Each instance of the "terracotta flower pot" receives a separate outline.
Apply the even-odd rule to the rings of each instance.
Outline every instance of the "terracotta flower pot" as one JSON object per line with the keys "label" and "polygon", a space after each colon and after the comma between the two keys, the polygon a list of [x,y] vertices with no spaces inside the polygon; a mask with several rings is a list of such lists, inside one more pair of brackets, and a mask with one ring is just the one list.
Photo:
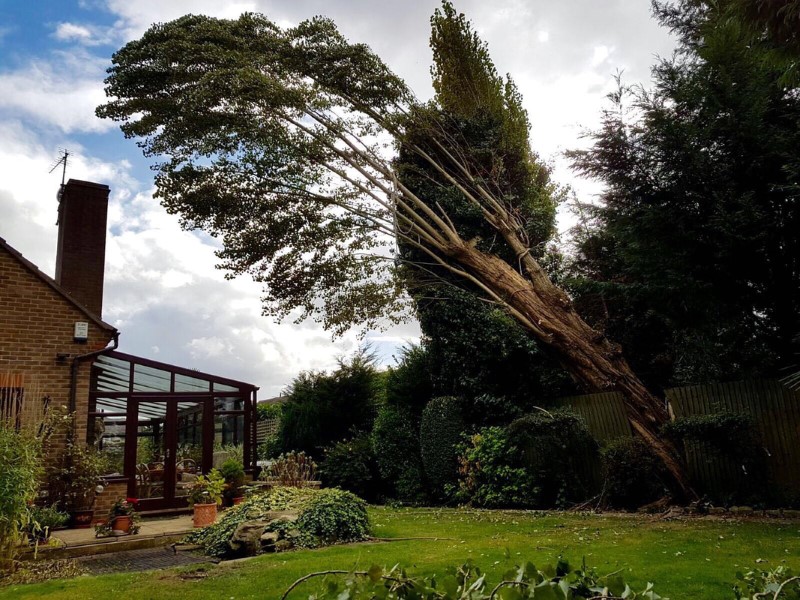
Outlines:
{"label": "terracotta flower pot", "polygon": [[237,496],[239,497],[234,497],[232,500],[233,505],[237,505],[242,503],[244,499],[244,497],[242,496]]}
{"label": "terracotta flower pot", "polygon": [[76,529],[86,529],[91,528],[94,515],[94,509],[89,509],[87,510],[75,510],[72,514],[72,527]]}
{"label": "terracotta flower pot", "polygon": [[217,513],[217,505],[215,502],[210,504],[194,504],[193,521],[193,527],[198,528],[205,527],[211,525],[216,521]]}
{"label": "terracotta flower pot", "polygon": [[132,517],[128,515],[121,515],[113,518],[111,525],[113,533],[119,533],[126,534],[130,533],[130,531],[132,524]]}

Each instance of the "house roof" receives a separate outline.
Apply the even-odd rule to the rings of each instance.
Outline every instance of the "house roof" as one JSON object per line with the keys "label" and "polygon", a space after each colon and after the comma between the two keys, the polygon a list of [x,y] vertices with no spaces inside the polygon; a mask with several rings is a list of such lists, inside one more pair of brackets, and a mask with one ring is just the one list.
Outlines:
{"label": "house roof", "polygon": [[66,300],[82,312],[91,321],[101,328],[110,331],[117,332],[116,328],[102,320],[99,316],[95,314],[78,301],[65,289],[61,286],[53,279],[44,273],[35,265],[27,259],[18,251],[6,242],[7,241],[0,236],[0,248],[5,250],[24,267]]}

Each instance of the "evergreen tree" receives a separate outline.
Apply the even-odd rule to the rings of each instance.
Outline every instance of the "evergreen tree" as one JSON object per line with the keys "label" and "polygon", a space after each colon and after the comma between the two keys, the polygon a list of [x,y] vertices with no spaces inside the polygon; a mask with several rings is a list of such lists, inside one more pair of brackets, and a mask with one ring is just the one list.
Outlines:
{"label": "evergreen tree", "polygon": [[572,153],[576,170],[607,184],[600,205],[582,205],[584,218],[578,228],[574,287],[580,311],[592,322],[621,343],[637,372],[653,387],[773,374],[791,355],[791,340],[800,328],[800,90],[785,86],[783,68],[767,60],[741,24],[705,3],[686,0],[654,6],[658,20],[678,34],[679,46],[674,58],[660,61],[653,70],[653,90],[622,87],[611,96],[612,108],[604,112],[602,128],[592,134],[592,148]]}

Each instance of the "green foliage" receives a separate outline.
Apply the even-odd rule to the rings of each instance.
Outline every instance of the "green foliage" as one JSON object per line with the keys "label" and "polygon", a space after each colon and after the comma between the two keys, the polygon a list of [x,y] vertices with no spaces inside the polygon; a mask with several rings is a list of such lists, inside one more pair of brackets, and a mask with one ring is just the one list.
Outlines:
{"label": "green foliage", "polygon": [[783,83],[784,70],[770,61],[767,30],[761,27],[755,37],[718,8],[734,3],[755,8],[763,3],[734,0],[717,3],[680,0],[654,3],[656,18],[677,35],[678,47],[674,57],[661,60],[652,68],[653,84],[620,88],[612,93],[600,129],[591,134],[592,149],[570,153],[579,172],[605,184],[601,203],[579,205],[578,250],[572,286],[580,313],[624,347],[635,371],[654,387],[772,375],[792,358],[792,339],[800,329],[800,154],[800,98],[796,87]]}
{"label": "green foliage", "polygon": [[637,437],[628,436],[615,439],[605,445],[601,452],[605,477],[605,499],[611,507],[632,510],[656,500],[664,495],[666,488],[664,481],[665,475],[663,465],[644,441]]}
{"label": "green foliage", "polygon": [[371,502],[378,500],[381,495],[382,487],[373,452],[371,441],[369,435],[363,435],[347,440],[342,440],[325,449],[324,455],[319,468],[320,478],[324,486],[340,488],[351,492]]}
{"label": "green foliage", "polygon": [[276,458],[281,454],[281,439],[278,433],[274,433],[266,437],[266,438],[262,443],[258,445],[257,451],[258,459],[265,460]]}
{"label": "green foliage", "polygon": [[459,487],[457,498],[460,502],[467,502],[475,506],[489,508],[528,508],[536,505],[539,495],[534,478],[521,466],[520,456],[517,448],[510,443],[507,431],[501,427],[488,427],[469,437],[468,442],[459,446]]}
{"label": "green foliage", "polygon": [[225,461],[220,465],[219,470],[220,474],[225,482],[224,496],[229,499],[233,499],[242,495],[242,488],[245,482],[246,475],[242,463],[235,459],[231,458]]}
{"label": "green foliage", "polygon": [[663,426],[663,433],[677,442],[692,445],[704,460],[711,462],[729,461],[731,465],[731,475],[725,478],[722,487],[715,489],[700,490],[708,495],[713,502],[725,504],[741,502],[760,503],[772,500],[774,495],[767,481],[766,455],[758,432],[750,415],[725,412],[704,415],[695,415],[677,419]]}
{"label": "green foliage", "polygon": [[365,502],[350,492],[334,489],[288,488],[280,487],[268,493],[252,496],[240,504],[227,510],[214,525],[192,532],[187,537],[185,541],[202,545],[206,554],[219,557],[229,556],[232,552],[229,543],[238,525],[244,522],[268,518],[270,513],[281,512],[297,513],[298,517],[293,526],[300,530],[299,546],[310,547],[335,543],[365,540],[369,530],[369,522]]}
{"label": "green foliage", "polygon": [[38,451],[40,447],[36,439],[23,432],[16,431],[12,425],[0,419],[0,571],[5,570],[13,558],[23,530],[31,525],[32,517],[29,505],[35,498],[42,469]]}
{"label": "green foliage", "polygon": [[75,441],[69,441],[65,450],[59,454],[57,461],[48,462],[46,469],[46,477],[49,490],[49,500],[58,506],[71,511],[88,509],[93,505],[97,486],[103,483],[102,477],[108,470],[108,464],[105,456],[93,446],[89,446]]}
{"label": "green foliage", "polygon": [[434,390],[431,377],[431,365],[430,354],[427,344],[423,345],[409,345],[402,348],[399,362],[397,366],[388,370],[386,382],[386,404],[403,411],[417,422],[425,406],[434,396]]}
{"label": "green foliage", "polygon": [[431,400],[426,406],[423,412],[420,427],[420,448],[424,471],[430,494],[440,500],[447,500],[455,490],[458,475],[457,448],[465,429],[462,400],[452,397],[439,397]]}
{"label": "green foliage", "polygon": [[221,502],[223,492],[225,488],[225,480],[220,472],[216,469],[212,469],[207,475],[199,475],[187,494],[187,499],[190,506],[197,504],[209,504],[213,503],[218,504]]}
{"label": "green foliage", "polygon": [[370,432],[375,416],[376,406],[381,389],[374,363],[374,358],[362,350],[349,361],[340,361],[338,369],[331,374],[319,373],[303,373],[294,380],[289,390],[288,399],[283,406],[279,432],[281,452],[302,451],[316,458],[321,456],[322,448],[351,435],[355,432]]}
{"label": "green foliage", "polygon": [[585,500],[598,490],[595,475],[598,464],[598,448],[581,417],[567,410],[558,409],[551,412],[536,412],[516,420],[508,426],[509,442],[520,450],[522,467],[531,475],[538,490],[537,506],[542,508],[555,507],[566,507]]}
{"label": "green foliage", "polygon": [[387,487],[389,496],[402,502],[417,504],[425,501],[425,482],[421,458],[419,429],[414,415],[400,404],[396,405],[386,404],[379,409],[371,436],[371,440],[375,458],[381,478]]}
{"label": "green foliage", "polygon": [[267,421],[275,419],[280,420],[282,413],[282,403],[278,402],[272,403],[261,402],[256,405],[258,421]]}
{"label": "green foliage", "polygon": [[317,592],[307,596],[311,600],[369,600],[379,598],[389,600],[527,600],[573,600],[595,598],[639,600],[669,600],[655,593],[653,584],[648,584],[642,591],[635,593],[619,573],[601,576],[584,564],[579,568],[572,568],[566,560],[559,558],[557,564],[538,569],[531,562],[511,567],[502,575],[501,581],[491,581],[471,560],[459,566],[449,568],[440,576],[426,577],[412,576],[399,564],[389,570],[373,565],[368,571],[355,571],[346,575],[328,576],[318,585]]}
{"label": "green foliage", "polygon": [[60,511],[55,506],[48,506],[44,507],[33,505],[30,509],[29,522],[25,529],[29,537],[34,540],[47,540],[52,532],[56,529],[63,527],[69,522],[70,516],[68,513]]}
{"label": "green foliage", "polygon": [[744,573],[740,571],[736,573],[738,583],[734,586],[735,600],[800,600],[800,577],[794,576],[792,570],[784,565],[780,565],[770,570],[750,570]]}

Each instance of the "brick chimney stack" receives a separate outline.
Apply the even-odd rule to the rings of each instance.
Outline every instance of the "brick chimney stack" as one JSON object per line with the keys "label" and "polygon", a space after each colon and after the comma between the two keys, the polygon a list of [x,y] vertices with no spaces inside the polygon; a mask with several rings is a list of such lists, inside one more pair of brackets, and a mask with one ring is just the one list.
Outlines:
{"label": "brick chimney stack", "polygon": [[55,280],[79,302],[100,318],[102,313],[107,214],[109,189],[106,185],[70,179],[60,192],[58,241]]}

